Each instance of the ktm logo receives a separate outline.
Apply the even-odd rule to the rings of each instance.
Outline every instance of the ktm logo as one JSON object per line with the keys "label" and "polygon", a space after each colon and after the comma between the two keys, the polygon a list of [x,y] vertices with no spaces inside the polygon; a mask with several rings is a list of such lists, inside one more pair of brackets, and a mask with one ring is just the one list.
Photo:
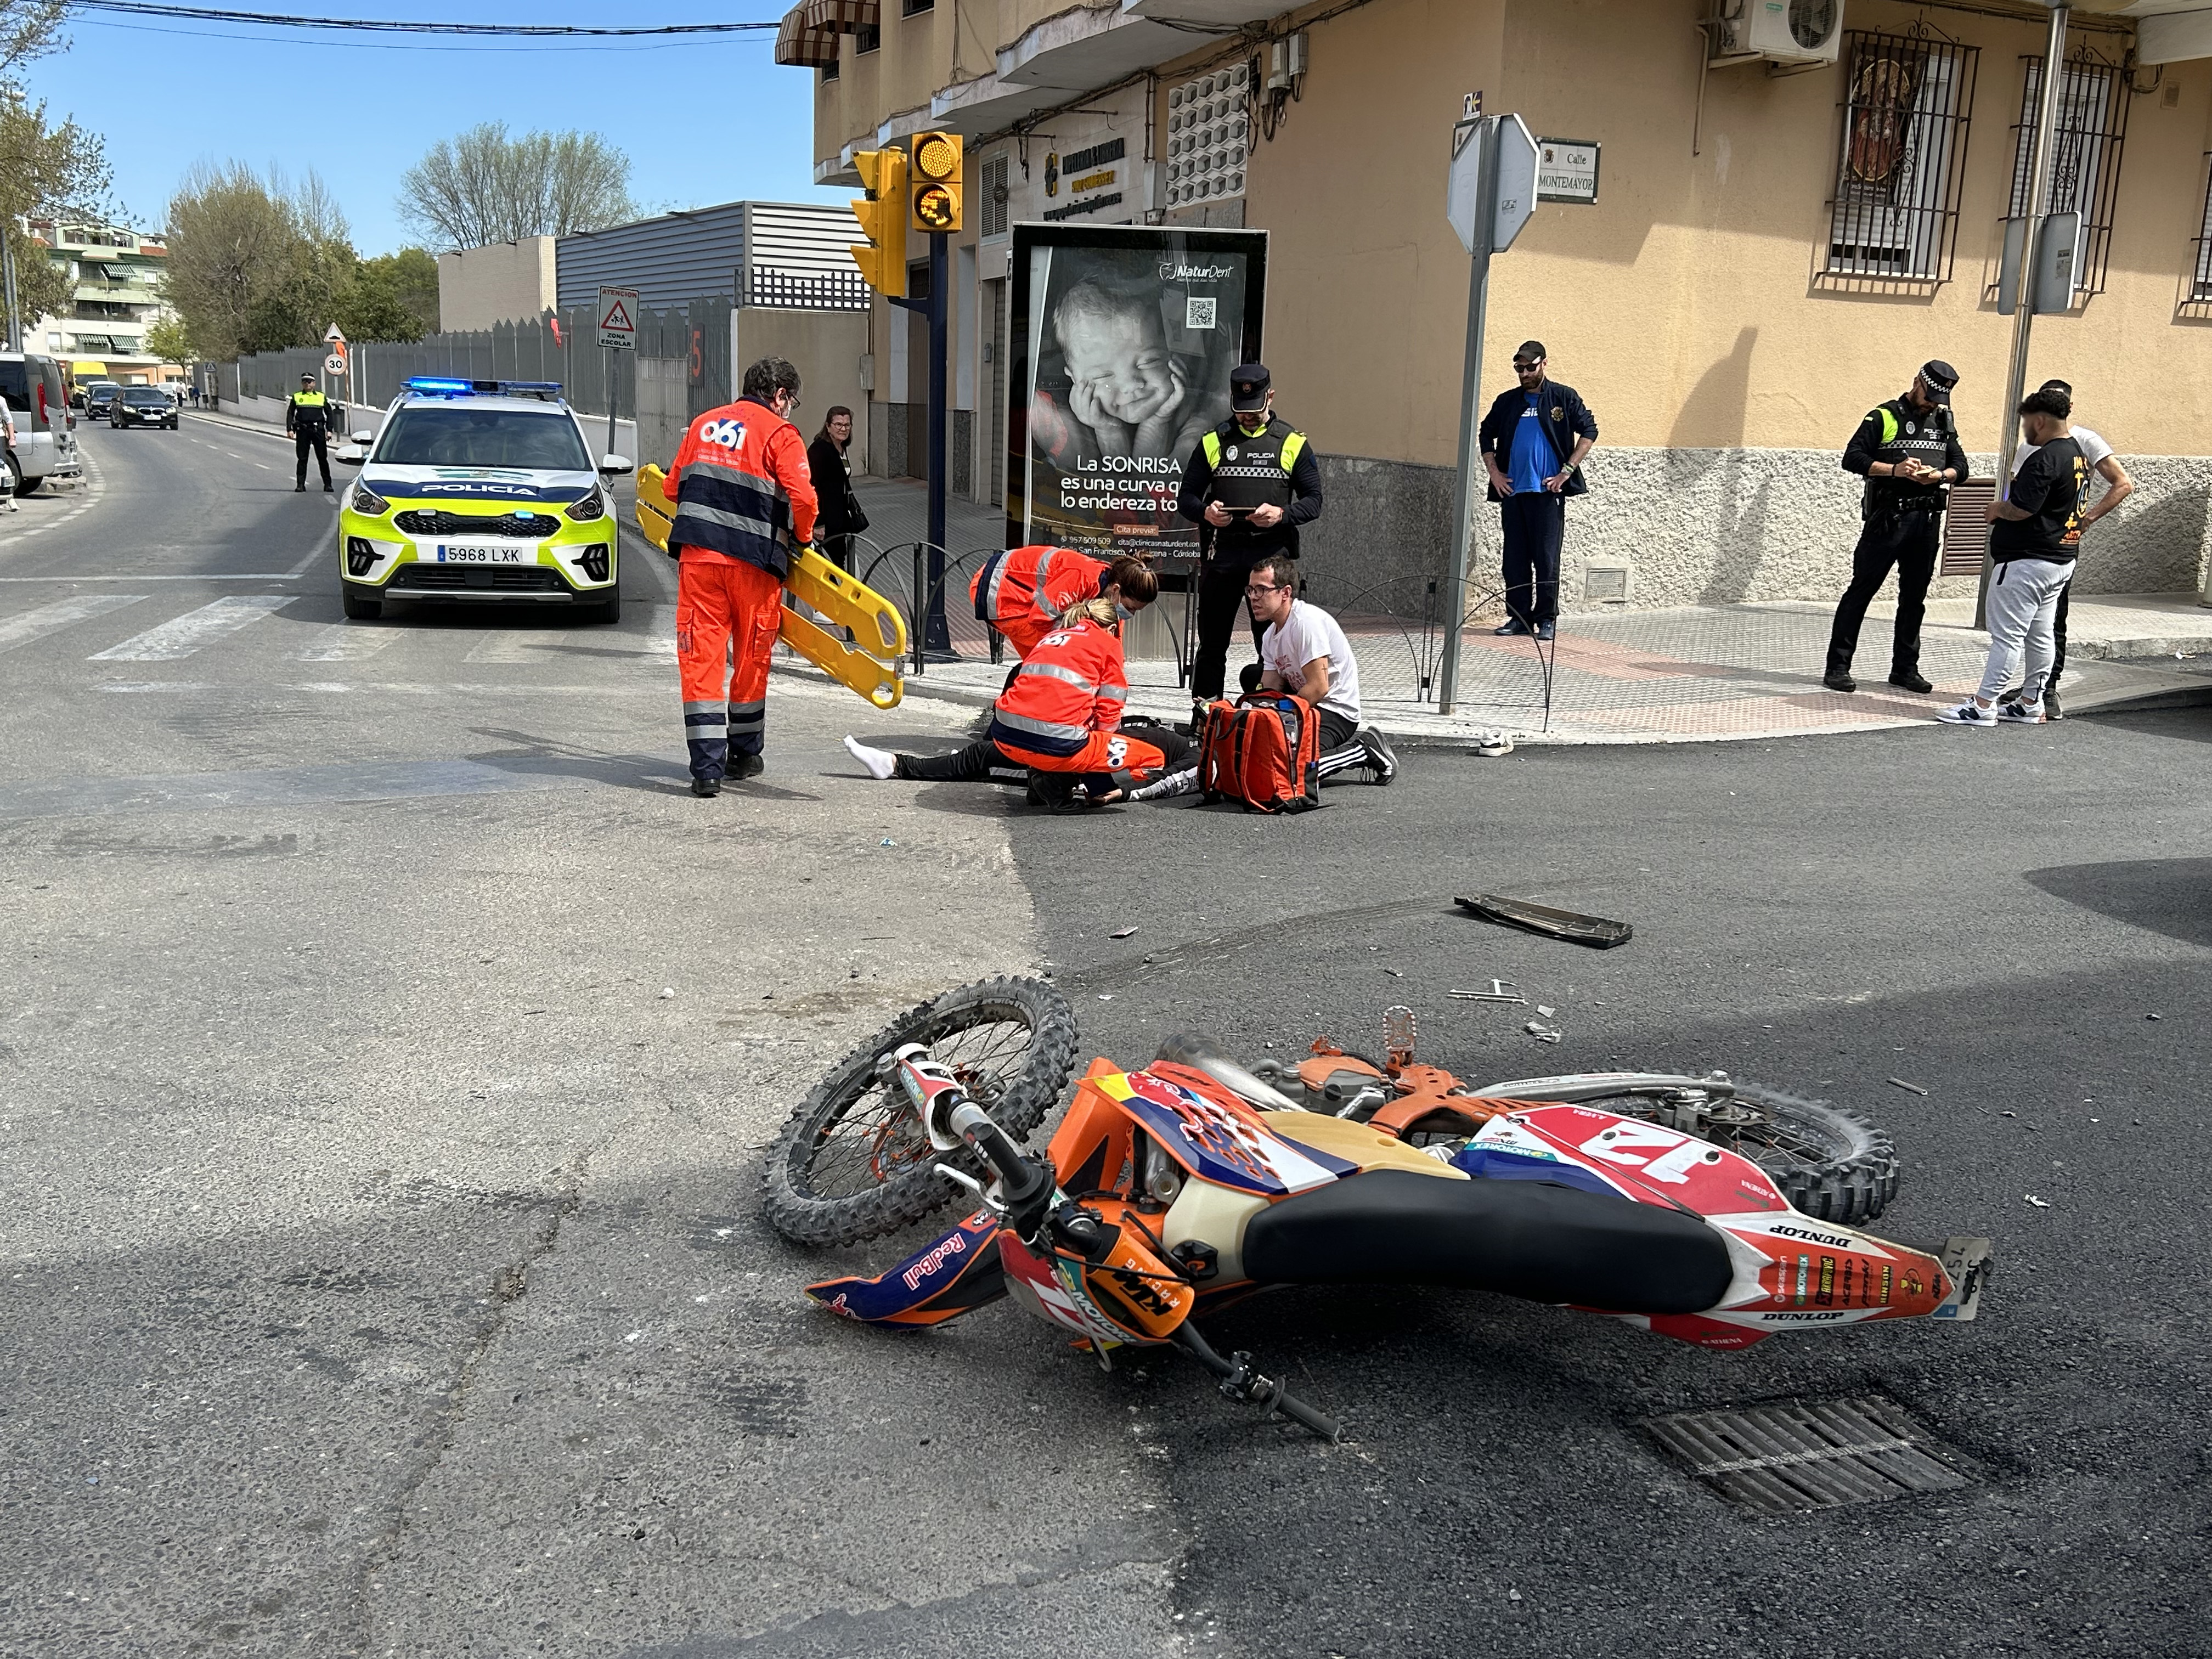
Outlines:
{"label": "ktm logo", "polygon": [[1112,1282],[1125,1298],[1144,1311],[1160,1316],[1170,1316],[1174,1310],[1173,1305],[1150,1284],[1133,1273],[1116,1273],[1112,1274]]}

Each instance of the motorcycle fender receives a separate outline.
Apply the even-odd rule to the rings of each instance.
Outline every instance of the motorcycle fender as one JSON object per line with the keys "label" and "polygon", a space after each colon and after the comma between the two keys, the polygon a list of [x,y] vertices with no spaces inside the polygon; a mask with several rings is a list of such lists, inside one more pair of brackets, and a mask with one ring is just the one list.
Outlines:
{"label": "motorcycle fender", "polygon": [[834,1313],[863,1322],[920,1326],[940,1324],[1005,1295],[1006,1287],[999,1248],[1000,1218],[987,1208],[966,1218],[956,1227],[878,1278],[842,1278],[808,1285],[805,1293]]}

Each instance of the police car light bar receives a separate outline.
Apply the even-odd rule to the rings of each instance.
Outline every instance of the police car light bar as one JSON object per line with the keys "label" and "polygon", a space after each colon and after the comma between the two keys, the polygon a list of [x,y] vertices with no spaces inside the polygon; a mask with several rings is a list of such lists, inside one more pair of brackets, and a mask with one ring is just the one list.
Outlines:
{"label": "police car light bar", "polygon": [[562,383],[511,380],[503,380],[496,383],[499,392],[503,394],[532,395],[545,398],[557,398],[562,390]]}
{"label": "police car light bar", "polygon": [[405,381],[405,389],[410,392],[432,395],[469,395],[479,389],[478,383],[468,380],[435,377],[413,377]]}

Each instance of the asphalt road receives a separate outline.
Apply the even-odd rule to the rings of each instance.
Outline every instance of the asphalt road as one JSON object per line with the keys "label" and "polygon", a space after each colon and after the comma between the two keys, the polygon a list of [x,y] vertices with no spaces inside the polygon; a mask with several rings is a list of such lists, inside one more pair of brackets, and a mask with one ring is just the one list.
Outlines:
{"label": "asphalt road", "polygon": [[[799,675],[774,681],[769,774],[708,804],[683,793],[665,564],[625,542],[626,619],[614,629],[465,611],[343,623],[327,560],[331,503],[291,494],[286,447],[191,418],[181,434],[87,432],[97,492],[0,521],[0,913],[9,940],[0,1059],[0,1655],[2197,1655],[2206,1651],[2207,1373],[2203,1008],[2212,939],[2203,714],[1692,748],[1414,755],[1392,789],[1347,786],[1297,821],[1176,806],[1036,818],[1000,791],[863,781],[837,736],[951,742],[972,713],[915,698],[887,717]],[[1322,1031],[1359,1047],[1396,1000],[1419,1012],[1423,1055],[1486,1078],[1622,1063],[1727,1070],[1863,1105],[1894,1128],[1908,1162],[1897,1235],[1990,1234],[2000,1268],[1979,1324],[1793,1337],[1716,1356],[1589,1317],[1461,1292],[1285,1293],[1224,1316],[1216,1329],[1351,1425],[1334,1449],[1260,1425],[1170,1358],[1108,1376],[1005,1304],[917,1339],[851,1328],[801,1303],[800,1283],[891,1254],[795,1252],[764,1232],[752,1199],[758,1148],[813,1076],[900,1006],[953,982],[1051,963],[1097,1051],[1133,1062],[1185,1025],[1285,1056]],[[1960,1492],[1777,1522],[1739,1514],[1662,1458],[1638,1424],[1654,1412],[1878,1390],[1900,1402],[1974,1471]],[[1634,942],[1604,955],[1487,928],[1449,907],[1471,888],[1577,904],[1634,921]],[[1497,974],[1559,1010],[1564,1042],[1536,1046],[1515,1014],[1443,995]]]}

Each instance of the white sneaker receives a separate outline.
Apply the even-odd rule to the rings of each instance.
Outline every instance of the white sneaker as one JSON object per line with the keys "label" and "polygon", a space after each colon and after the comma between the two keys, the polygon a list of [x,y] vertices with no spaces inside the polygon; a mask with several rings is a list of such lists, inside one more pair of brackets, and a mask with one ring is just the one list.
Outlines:
{"label": "white sneaker", "polygon": [[866,770],[872,778],[880,781],[889,780],[894,777],[897,757],[890,752],[865,745],[849,734],[843,738],[844,747]]}
{"label": "white sneaker", "polygon": [[1956,706],[1941,710],[1936,717],[1940,721],[1969,726],[1991,728],[1999,722],[1997,715],[1991,710],[1984,708],[1970,696]]}
{"label": "white sneaker", "polygon": [[1162,799],[1194,792],[1197,787],[1198,768],[1194,766],[1166,774],[1154,781],[1131,791],[1127,798],[1133,802]]}
{"label": "white sneaker", "polygon": [[2045,723],[2046,716],[2040,702],[2031,704],[2012,702],[2000,703],[1995,711],[1996,719],[2002,723]]}
{"label": "white sneaker", "polygon": [[1480,738],[1474,744],[1473,752],[1484,757],[1503,757],[1514,752],[1514,744],[1510,736],[1502,732]]}

